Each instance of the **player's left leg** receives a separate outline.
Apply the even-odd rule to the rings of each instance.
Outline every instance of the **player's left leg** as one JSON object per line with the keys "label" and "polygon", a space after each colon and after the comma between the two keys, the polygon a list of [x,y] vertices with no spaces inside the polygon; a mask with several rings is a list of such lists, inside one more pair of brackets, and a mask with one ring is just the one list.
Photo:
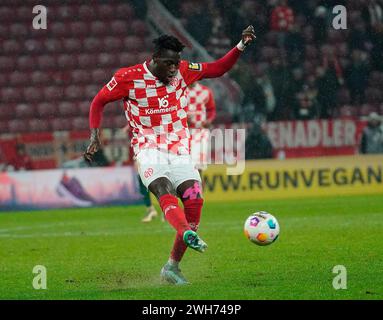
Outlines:
{"label": "player's left leg", "polygon": [[184,205],[185,216],[192,231],[186,237],[179,234],[176,235],[172,250],[168,261],[163,268],[162,273],[169,270],[174,272],[179,277],[172,283],[179,284],[186,284],[187,281],[179,268],[179,264],[181,261],[188,246],[198,251],[203,252],[207,248],[207,244],[195,233],[198,229],[203,203],[202,194],[199,181],[195,180],[189,180],[182,183],[177,189],[177,193],[181,199]]}

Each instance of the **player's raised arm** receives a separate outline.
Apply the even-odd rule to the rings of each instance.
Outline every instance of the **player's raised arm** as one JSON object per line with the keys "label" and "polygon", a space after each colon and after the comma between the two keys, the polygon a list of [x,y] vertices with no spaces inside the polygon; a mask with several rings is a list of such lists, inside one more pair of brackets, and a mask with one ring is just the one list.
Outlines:
{"label": "player's raised arm", "polygon": [[94,98],[92,102],[90,107],[89,118],[89,122],[91,134],[90,135],[90,142],[84,155],[84,159],[88,162],[92,162],[94,154],[99,150],[101,145],[100,136],[100,126],[101,126],[103,110],[105,105],[111,102],[121,99],[127,95],[126,85],[126,81],[124,78],[123,68],[117,72],[113,77],[98,93]]}
{"label": "player's raised arm", "polygon": [[221,58],[213,62],[197,63],[190,63],[189,65],[187,77],[187,84],[190,84],[196,81],[206,78],[216,78],[221,76],[231,69],[238,59],[240,55],[244,50],[256,37],[254,27],[251,25],[242,31],[242,38],[239,43],[224,56]]}

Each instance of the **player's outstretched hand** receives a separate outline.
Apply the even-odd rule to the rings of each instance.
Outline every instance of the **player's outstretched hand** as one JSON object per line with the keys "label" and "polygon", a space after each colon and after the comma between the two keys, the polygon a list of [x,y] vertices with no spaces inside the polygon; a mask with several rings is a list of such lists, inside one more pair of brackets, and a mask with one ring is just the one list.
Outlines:
{"label": "player's outstretched hand", "polygon": [[244,46],[246,46],[250,44],[256,37],[254,27],[251,25],[250,25],[245,29],[243,30],[242,35],[242,41]]}
{"label": "player's outstretched hand", "polygon": [[101,145],[101,143],[99,137],[99,133],[98,129],[92,129],[91,134],[90,143],[88,146],[86,151],[83,156],[85,161],[90,164],[93,160],[94,154],[100,149]]}

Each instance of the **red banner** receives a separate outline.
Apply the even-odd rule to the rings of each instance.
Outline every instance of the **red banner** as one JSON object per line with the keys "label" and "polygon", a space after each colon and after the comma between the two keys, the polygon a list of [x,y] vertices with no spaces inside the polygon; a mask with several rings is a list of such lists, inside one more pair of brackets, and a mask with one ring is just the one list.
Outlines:
{"label": "red banner", "polygon": [[345,120],[338,119],[336,120],[320,120],[298,121],[292,121],[270,122],[266,124],[265,129],[268,136],[273,146],[275,157],[280,158],[313,157],[335,155],[350,155],[358,153],[358,148],[362,131],[365,125],[365,121]]}

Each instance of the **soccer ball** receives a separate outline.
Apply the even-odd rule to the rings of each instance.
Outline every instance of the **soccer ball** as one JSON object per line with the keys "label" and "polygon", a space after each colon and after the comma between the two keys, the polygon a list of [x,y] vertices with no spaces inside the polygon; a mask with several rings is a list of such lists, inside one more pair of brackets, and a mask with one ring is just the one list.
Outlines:
{"label": "soccer ball", "polygon": [[247,219],[244,226],[244,232],[246,237],[252,242],[258,245],[263,246],[268,245],[274,242],[278,238],[280,229],[277,219],[272,215],[264,211],[260,211],[252,214]]}

